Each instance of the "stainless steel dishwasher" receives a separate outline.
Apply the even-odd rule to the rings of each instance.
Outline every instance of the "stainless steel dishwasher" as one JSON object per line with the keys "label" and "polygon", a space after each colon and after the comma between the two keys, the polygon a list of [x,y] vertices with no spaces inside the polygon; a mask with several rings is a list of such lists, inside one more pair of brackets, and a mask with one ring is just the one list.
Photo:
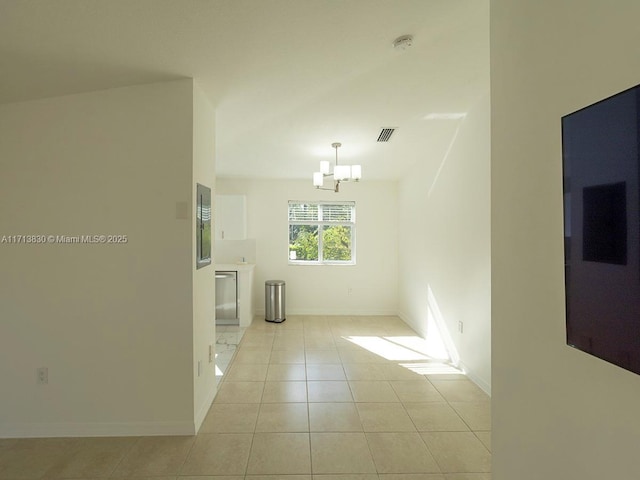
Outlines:
{"label": "stainless steel dishwasher", "polygon": [[238,313],[237,278],[237,271],[216,271],[215,276],[215,281],[216,325],[235,325],[239,324]]}

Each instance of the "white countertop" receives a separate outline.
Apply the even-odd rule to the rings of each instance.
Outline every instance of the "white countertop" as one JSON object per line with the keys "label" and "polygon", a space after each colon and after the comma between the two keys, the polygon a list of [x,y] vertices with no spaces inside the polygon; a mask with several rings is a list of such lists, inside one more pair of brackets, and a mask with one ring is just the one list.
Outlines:
{"label": "white countertop", "polygon": [[222,263],[215,263],[215,271],[249,271],[255,269],[255,264],[247,263],[228,263],[230,264]]}

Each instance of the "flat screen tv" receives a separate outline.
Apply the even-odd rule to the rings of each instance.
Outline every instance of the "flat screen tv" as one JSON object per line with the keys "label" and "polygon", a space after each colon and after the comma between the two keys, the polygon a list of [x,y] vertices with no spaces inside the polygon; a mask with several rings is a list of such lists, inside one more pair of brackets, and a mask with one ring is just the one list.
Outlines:
{"label": "flat screen tv", "polygon": [[640,110],[640,84],[568,115],[562,118],[566,311],[566,332],[568,345],[640,375]]}

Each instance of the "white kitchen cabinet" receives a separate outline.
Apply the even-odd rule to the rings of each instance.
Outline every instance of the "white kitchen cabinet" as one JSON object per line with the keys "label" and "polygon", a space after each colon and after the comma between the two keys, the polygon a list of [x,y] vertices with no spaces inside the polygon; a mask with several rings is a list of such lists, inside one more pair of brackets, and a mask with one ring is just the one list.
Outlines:
{"label": "white kitchen cabinet", "polygon": [[246,239],[246,197],[243,195],[232,195],[220,194],[215,196],[215,215],[214,219],[215,227],[215,238],[218,240],[242,240]]}

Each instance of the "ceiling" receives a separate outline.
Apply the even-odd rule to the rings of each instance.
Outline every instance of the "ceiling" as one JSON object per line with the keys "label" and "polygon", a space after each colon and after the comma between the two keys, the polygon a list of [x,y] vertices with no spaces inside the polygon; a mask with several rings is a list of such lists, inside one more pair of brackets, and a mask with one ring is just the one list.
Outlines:
{"label": "ceiling", "polygon": [[[0,104],[122,86],[193,77],[216,107],[216,168],[218,177],[277,178],[310,178],[320,159],[334,159],[333,142],[341,142],[340,162],[362,164],[364,179],[400,179],[416,161],[436,161],[462,120],[433,119],[434,114],[465,113],[488,91],[488,0],[0,0]],[[403,34],[413,34],[413,46],[403,51],[394,50],[392,41]],[[398,127],[389,143],[376,142],[381,127]]]}

